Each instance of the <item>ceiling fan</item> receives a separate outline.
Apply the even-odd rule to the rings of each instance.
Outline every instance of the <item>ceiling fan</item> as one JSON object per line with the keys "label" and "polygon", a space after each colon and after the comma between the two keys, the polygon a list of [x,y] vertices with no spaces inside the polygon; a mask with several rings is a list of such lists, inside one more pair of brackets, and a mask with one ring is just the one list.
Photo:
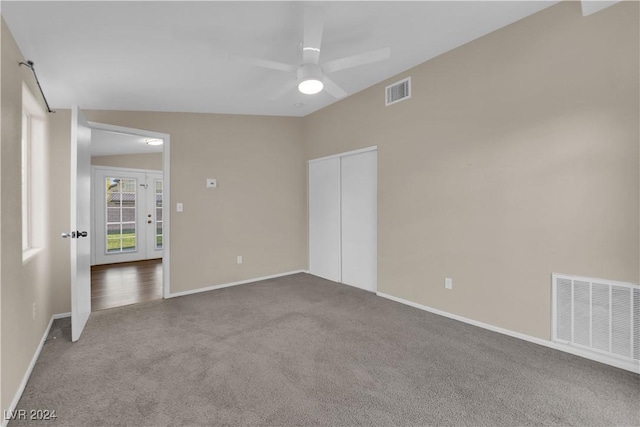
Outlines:
{"label": "ceiling fan", "polygon": [[302,63],[296,65],[258,58],[234,57],[229,58],[239,63],[291,73],[296,72],[296,78],[286,84],[269,98],[273,100],[280,98],[296,86],[300,92],[311,95],[321,92],[323,89],[332,96],[339,99],[346,96],[348,93],[326,75],[336,71],[357,67],[389,58],[390,54],[390,48],[383,48],[346,57],[320,64],[321,45],[323,32],[323,15],[322,10],[316,7],[306,6],[304,10],[304,26],[302,48]]}

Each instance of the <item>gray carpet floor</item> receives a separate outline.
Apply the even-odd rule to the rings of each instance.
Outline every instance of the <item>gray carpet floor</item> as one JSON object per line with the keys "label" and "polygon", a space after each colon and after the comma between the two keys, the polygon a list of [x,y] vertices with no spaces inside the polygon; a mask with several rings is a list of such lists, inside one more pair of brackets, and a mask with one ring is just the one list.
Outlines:
{"label": "gray carpet floor", "polygon": [[167,300],[160,300],[93,313],[79,342],[70,343],[68,319],[57,321],[35,367],[17,409],[55,409],[56,421],[12,421],[10,425],[96,426],[101,425],[160,426],[203,425],[461,425],[510,426],[523,425],[640,425],[640,376],[638,375],[408,307],[357,289],[301,274]]}

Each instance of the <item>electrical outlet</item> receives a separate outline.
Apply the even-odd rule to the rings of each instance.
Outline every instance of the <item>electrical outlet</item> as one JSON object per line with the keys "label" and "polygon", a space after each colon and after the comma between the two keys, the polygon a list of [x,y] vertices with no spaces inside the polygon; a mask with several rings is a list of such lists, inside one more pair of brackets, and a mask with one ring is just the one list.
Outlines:
{"label": "electrical outlet", "polygon": [[242,264],[243,262],[243,257],[241,256],[237,256],[237,264]]}
{"label": "electrical outlet", "polygon": [[32,317],[34,321],[36,318],[36,312],[37,314],[36,307],[36,303],[34,302],[32,306]]}
{"label": "electrical outlet", "polygon": [[206,188],[217,188],[217,180],[215,179],[208,179],[210,178],[206,179]]}
{"label": "electrical outlet", "polygon": [[451,290],[452,288],[453,283],[452,278],[445,278],[445,288]]}

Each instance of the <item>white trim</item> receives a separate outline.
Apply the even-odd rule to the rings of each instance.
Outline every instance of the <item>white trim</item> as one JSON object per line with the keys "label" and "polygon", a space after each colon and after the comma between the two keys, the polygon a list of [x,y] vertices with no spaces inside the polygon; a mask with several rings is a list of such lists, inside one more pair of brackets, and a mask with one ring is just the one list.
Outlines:
{"label": "white trim", "polygon": [[312,163],[316,162],[335,158],[339,158],[371,151],[376,151],[378,147],[377,146],[372,146],[354,150],[327,156],[319,158],[308,160],[308,163]]}
{"label": "white trim", "polygon": [[163,298],[169,298],[171,294],[170,287],[170,241],[171,235],[170,231],[171,223],[171,199],[170,186],[171,182],[170,177],[170,135],[165,134],[163,138],[164,140],[162,156],[163,154],[163,209],[162,213],[163,217],[163,257],[162,261],[163,273]]}
{"label": "white trim", "polygon": [[632,363],[615,359],[615,358],[574,347],[574,346],[561,344],[517,332],[457,315],[423,305],[407,300],[389,295],[378,291],[375,295],[403,304],[435,314],[495,332],[554,349],[612,366],[629,371],[640,374],[640,363]]}
{"label": "white trim", "polygon": [[62,313],[54,314],[52,317],[52,319],[56,320],[58,319],[67,318],[71,317],[71,312],[65,312],[67,313]]}
{"label": "white trim", "polygon": [[32,247],[22,252],[22,261],[23,265],[24,265],[28,264],[31,260],[33,258],[39,253],[45,249],[42,247]]}
{"label": "white trim", "polygon": [[[41,340],[37,348],[18,388],[10,405],[6,410],[9,413],[14,412],[22,395],[41,352],[54,320],[72,316],[70,312],[67,313],[53,314],[45,330]],[[3,413],[1,425],[3,427],[7,426],[9,420],[5,418]]]}
{"label": "white trim", "polygon": [[[96,122],[88,121],[89,125],[92,129],[97,129],[111,132],[122,133],[131,135],[146,136],[162,139],[166,138],[169,134],[162,133],[146,130],[134,128],[120,126]],[[164,142],[166,143],[166,139]]]}
{"label": "white trim", "polygon": [[148,169],[129,168],[121,167],[116,167],[101,165],[91,165],[92,171],[99,170],[114,171],[118,172],[122,171],[123,172],[130,172],[151,173],[162,173],[162,170]]}
{"label": "white trim", "polygon": [[169,294],[169,298],[178,297],[210,291],[234,286],[245,284],[287,276],[300,273],[308,273],[308,270],[295,270],[287,272],[271,275],[249,279],[240,281],[232,282],[224,284],[216,285],[185,291],[173,293]]}

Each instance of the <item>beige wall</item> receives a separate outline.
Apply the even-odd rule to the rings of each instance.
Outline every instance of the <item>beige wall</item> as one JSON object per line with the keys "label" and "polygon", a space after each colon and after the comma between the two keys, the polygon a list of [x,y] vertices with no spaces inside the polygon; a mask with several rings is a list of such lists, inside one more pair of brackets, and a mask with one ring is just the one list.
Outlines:
{"label": "beige wall", "polygon": [[128,168],[155,170],[163,170],[162,159],[162,153],[143,153],[141,154],[115,155],[103,156],[95,156],[91,158],[92,165],[106,166]]}
{"label": "beige wall", "polygon": [[[178,292],[306,268],[306,207],[304,151],[301,120],[294,118],[245,116],[184,113],[87,111],[86,115],[91,121],[171,134],[171,291]],[[217,178],[219,187],[213,191],[205,188],[205,178]],[[184,202],[184,213],[175,212],[175,202]],[[242,255],[245,261],[240,266],[236,262],[236,255]]]}
{"label": "beige wall", "polygon": [[[29,70],[17,65],[24,60],[3,19],[1,25],[1,119],[0,142],[1,146],[0,189],[2,204],[0,251],[2,269],[0,273],[1,316],[1,357],[0,374],[2,378],[0,407],[3,411],[10,405],[52,315],[53,282],[51,278],[51,262],[52,254],[50,243],[52,238],[49,221],[45,223],[45,235],[42,250],[23,265],[22,254],[21,199],[21,148],[22,84],[26,80],[37,100],[42,100]],[[35,302],[37,309],[36,318],[32,319],[32,306]],[[50,212],[49,205],[45,203],[45,211]]]}
{"label": "beige wall", "polygon": [[[304,118],[307,160],[371,145],[378,145],[379,171],[379,262],[378,267],[379,291],[448,312],[545,339],[550,339],[550,275],[555,272],[639,282],[639,28],[637,3],[621,3],[589,17],[582,17],[579,1],[560,4],[468,44]],[[385,108],[384,86],[411,75],[412,99]],[[453,290],[444,290],[444,277],[453,277]]]}

